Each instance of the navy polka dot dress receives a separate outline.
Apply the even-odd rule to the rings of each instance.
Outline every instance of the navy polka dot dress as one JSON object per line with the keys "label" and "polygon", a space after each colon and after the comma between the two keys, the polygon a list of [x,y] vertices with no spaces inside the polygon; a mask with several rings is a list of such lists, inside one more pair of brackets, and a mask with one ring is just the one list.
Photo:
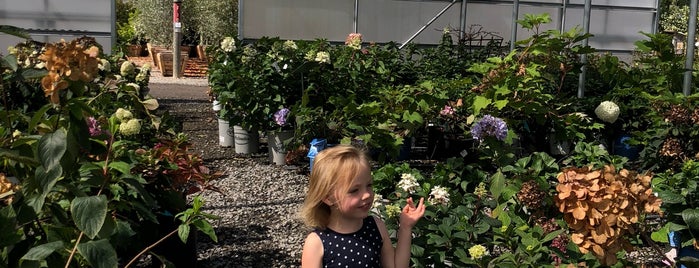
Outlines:
{"label": "navy polka dot dress", "polygon": [[338,233],[330,229],[313,231],[320,237],[322,242],[324,251],[323,260],[323,267],[341,267],[345,268],[366,267],[381,267],[380,256],[382,243],[382,239],[373,216],[369,216],[364,219],[361,229],[354,233],[344,234]]}

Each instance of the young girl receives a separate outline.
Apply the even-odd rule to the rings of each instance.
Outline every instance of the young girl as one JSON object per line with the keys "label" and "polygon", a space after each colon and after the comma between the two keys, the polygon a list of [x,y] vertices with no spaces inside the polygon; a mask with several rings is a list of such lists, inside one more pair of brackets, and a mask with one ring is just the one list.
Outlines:
{"label": "young girl", "polygon": [[302,210],[302,215],[306,223],[315,229],[307,237],[304,244],[302,256],[302,267],[371,267],[400,268],[409,266],[412,228],[426,211],[422,197],[416,207],[410,197],[400,216],[400,225],[397,235],[397,244],[394,248],[385,225],[381,219],[368,215],[373,203],[374,195],[372,188],[372,179],[368,157],[360,150],[351,146],[340,145],[323,150],[316,156],[311,174],[308,192]]}

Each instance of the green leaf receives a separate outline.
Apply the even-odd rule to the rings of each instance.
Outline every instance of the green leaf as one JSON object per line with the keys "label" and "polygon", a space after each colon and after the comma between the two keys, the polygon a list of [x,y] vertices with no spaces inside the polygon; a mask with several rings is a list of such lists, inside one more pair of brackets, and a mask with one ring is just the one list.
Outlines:
{"label": "green leaf", "polygon": [[501,110],[505,107],[506,107],[509,102],[510,101],[506,99],[504,100],[499,100],[494,102],[495,107],[499,110]]}
{"label": "green leaf", "polygon": [[130,166],[128,163],[120,161],[117,161],[109,163],[109,168],[114,169],[122,173],[123,174],[130,174],[131,167]]}
{"label": "green leaf", "polygon": [[482,96],[476,96],[474,99],[473,105],[474,115],[478,115],[482,109],[488,106],[492,101],[489,99]]}
{"label": "green leaf", "polygon": [[16,71],[18,67],[17,60],[18,59],[14,56],[16,55],[9,54],[3,58],[0,58],[1,61],[2,59],[2,62],[0,62],[0,66],[6,67],[12,70],[12,71]]}
{"label": "green leaf", "polygon": [[118,267],[118,263],[116,251],[114,249],[107,239],[101,239],[101,240],[85,242],[78,245],[78,251],[87,261],[91,266],[98,268],[109,268]]}
{"label": "green leaf", "polygon": [[670,228],[668,224],[666,224],[660,229],[651,233],[651,239],[656,242],[665,243],[669,243],[669,240],[668,236],[670,231],[669,228]]}
{"label": "green leaf", "polygon": [[27,39],[31,39],[31,37],[28,33],[27,31],[22,28],[14,26],[8,25],[0,25],[0,32],[22,38]]}
{"label": "green leaf", "polygon": [[22,240],[22,236],[17,230],[17,221],[15,212],[13,206],[4,206],[0,211],[0,230],[2,230],[0,233],[0,248],[11,245],[15,244]]}
{"label": "green leaf", "polygon": [[690,231],[695,238],[699,236],[699,209],[685,209],[681,214],[683,219],[689,228]]}
{"label": "green leaf", "polygon": [[505,177],[501,171],[498,171],[492,176],[491,181],[490,190],[493,195],[493,196],[496,200],[500,196],[503,191],[505,187]]}
{"label": "green leaf", "polygon": [[78,197],[71,202],[71,211],[73,219],[79,229],[83,232],[92,240],[98,233],[102,227],[107,213],[107,198],[103,195],[98,196]]}
{"label": "green leaf", "polygon": [[62,168],[60,165],[56,165],[52,170],[45,170],[43,166],[39,166],[35,171],[35,177],[37,189],[39,192],[36,194],[28,196],[27,203],[33,208],[35,212],[39,213],[43,208],[46,196],[50,193],[62,174]]}
{"label": "green leaf", "polygon": [[146,109],[149,110],[156,110],[159,106],[157,99],[148,99],[141,102]]}
{"label": "green leaf", "polygon": [[47,74],[48,74],[48,71],[44,69],[37,69],[31,68],[33,69],[27,69],[23,70],[21,74],[24,79],[28,80],[37,79],[41,78]]}
{"label": "green leaf", "polygon": [[205,220],[197,220],[193,222],[193,224],[197,229],[210,237],[213,241],[217,243],[217,237],[215,233],[215,231],[209,222]]}
{"label": "green leaf", "polygon": [[38,150],[38,157],[44,167],[48,170],[52,170],[55,166],[59,165],[61,159],[63,155],[67,149],[67,131],[63,128],[59,128],[54,132],[43,135],[39,142],[37,152]]}
{"label": "green leaf", "polygon": [[186,224],[180,224],[178,228],[178,235],[179,237],[183,243],[187,243],[190,231],[190,226]]}
{"label": "green leaf", "polygon": [[21,258],[22,260],[37,261],[41,261],[43,260],[54,252],[64,247],[63,241],[55,241],[49,243],[43,244],[32,248]]}

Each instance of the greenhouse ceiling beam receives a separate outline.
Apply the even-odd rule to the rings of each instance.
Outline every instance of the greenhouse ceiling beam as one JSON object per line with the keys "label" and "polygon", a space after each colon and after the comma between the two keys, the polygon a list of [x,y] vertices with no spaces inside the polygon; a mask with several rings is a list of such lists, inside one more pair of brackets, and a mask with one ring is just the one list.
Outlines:
{"label": "greenhouse ceiling beam", "polygon": [[407,40],[400,45],[399,49],[401,49],[409,43],[421,33],[438,18],[442,15],[458,1],[459,0],[452,0],[450,3],[437,14],[423,26],[414,34]]}
{"label": "greenhouse ceiling beam", "polygon": [[[597,9],[614,9],[634,11],[641,11],[656,10],[658,6],[657,4],[655,8],[650,7],[628,6],[605,5],[603,4],[591,4],[591,7]],[[536,6],[555,7],[559,7],[563,4],[559,3],[546,2],[526,1],[519,1],[519,5]],[[500,5],[512,5],[515,0],[468,0],[469,3],[482,3]],[[450,0],[399,0],[397,1],[430,2],[447,2]],[[584,8],[585,4],[568,3],[568,6],[571,7]]]}
{"label": "greenhouse ceiling beam", "polygon": [[688,26],[688,33],[686,49],[686,55],[685,70],[683,84],[683,92],[685,96],[690,95],[691,91],[692,76],[695,51],[695,44],[696,28],[697,18],[698,0],[691,0],[690,9],[689,21]]}

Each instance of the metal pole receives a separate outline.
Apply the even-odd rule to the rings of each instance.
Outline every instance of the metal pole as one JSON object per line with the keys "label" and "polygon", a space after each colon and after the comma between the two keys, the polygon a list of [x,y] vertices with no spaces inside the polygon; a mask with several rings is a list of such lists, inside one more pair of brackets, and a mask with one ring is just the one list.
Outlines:
{"label": "metal pole", "polygon": [[659,33],[658,32],[659,20],[661,14],[660,13],[659,9],[661,0],[656,0],[654,16],[653,21],[652,33],[655,34]]}
{"label": "metal pole", "polygon": [[[587,63],[587,54],[582,54],[581,57],[581,61],[582,65],[581,72],[579,76],[579,81],[577,98],[584,98]],[[585,34],[588,34],[590,30],[590,22],[591,4],[591,0],[586,0],[585,3],[584,9],[583,30]],[[588,46],[588,38],[582,40],[582,46]]]}
{"label": "metal pole", "polygon": [[692,81],[693,65],[695,53],[695,46],[696,38],[695,40],[697,18],[698,0],[691,0],[687,39],[685,47],[686,47],[686,57],[684,78],[683,85],[683,92],[685,96],[690,95],[691,93],[691,85]]}
{"label": "metal pole", "polygon": [[519,0],[514,0],[513,4],[512,19],[512,25],[510,43],[510,51],[514,50],[517,36],[517,29],[518,29],[517,25],[519,6]]}
{"label": "metal pole", "polygon": [[359,4],[359,0],[355,0],[354,13],[354,18],[353,31],[354,33],[358,33],[358,22]]}
{"label": "metal pole", "polygon": [[111,47],[110,51],[103,51],[108,54],[112,54],[115,52],[113,51],[118,51],[117,42],[116,18],[116,1],[111,1],[111,6],[110,4],[111,12]]}
{"label": "metal pole", "polygon": [[436,15],[422,27],[414,34],[407,40],[402,44],[398,48],[401,49],[409,43],[430,25],[445,12],[452,6],[456,3],[457,0],[451,0],[453,1],[449,4]]}
{"label": "metal pole", "polygon": [[465,37],[466,26],[467,6],[467,0],[462,0],[461,4],[460,23],[459,40],[463,40]]}
{"label": "metal pole", "polygon": [[243,9],[244,3],[243,5],[244,0],[238,0],[238,40],[240,40],[242,41],[244,37],[243,34],[244,34],[243,29]]}
{"label": "metal pole", "polygon": [[559,29],[560,32],[564,32],[565,30],[566,16],[567,10],[568,0],[562,0],[562,7],[561,22],[560,20],[561,25]]}
{"label": "metal pole", "polygon": [[181,61],[180,53],[181,31],[181,23],[179,18],[180,14],[180,7],[182,0],[173,0],[173,50],[172,48],[173,54],[173,78],[180,78],[180,59]]}

